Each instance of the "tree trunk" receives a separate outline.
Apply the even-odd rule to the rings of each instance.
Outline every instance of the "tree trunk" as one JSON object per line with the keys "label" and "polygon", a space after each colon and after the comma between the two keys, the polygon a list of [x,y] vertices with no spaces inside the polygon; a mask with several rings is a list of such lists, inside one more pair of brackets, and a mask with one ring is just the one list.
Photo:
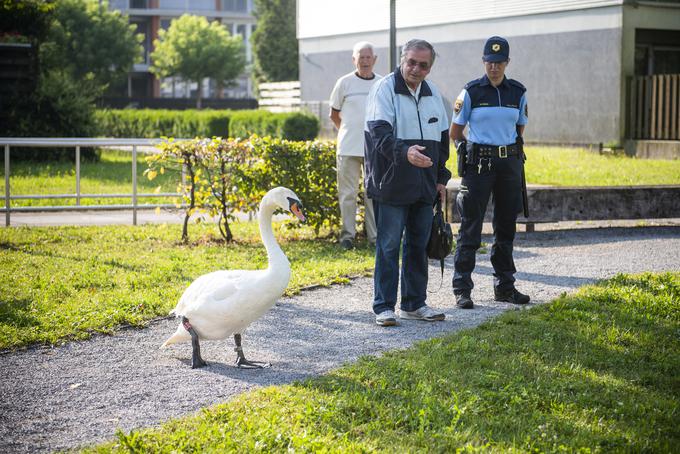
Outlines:
{"label": "tree trunk", "polygon": [[189,239],[188,234],[188,223],[192,212],[195,207],[195,190],[194,171],[192,162],[190,157],[185,157],[185,163],[190,180],[190,203],[188,208],[185,213],[182,235],[182,242],[187,243]]}
{"label": "tree trunk", "polygon": [[198,86],[197,93],[197,109],[201,109],[202,105],[202,80],[199,80],[197,86]]}

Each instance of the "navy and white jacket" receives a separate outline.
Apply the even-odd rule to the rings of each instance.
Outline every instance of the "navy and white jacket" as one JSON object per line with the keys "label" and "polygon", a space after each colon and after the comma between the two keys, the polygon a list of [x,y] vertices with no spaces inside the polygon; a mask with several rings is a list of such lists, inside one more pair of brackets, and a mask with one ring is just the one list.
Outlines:
{"label": "navy and white jacket", "polygon": [[[436,87],[430,82],[422,81],[417,100],[410,92],[398,67],[394,72],[375,83],[369,93],[366,106],[365,143],[365,185],[368,197],[384,204],[403,205],[421,202],[433,204],[437,195],[436,186],[437,182],[446,185],[452,174],[445,166],[449,153],[448,117],[445,110],[443,101]],[[426,168],[420,168],[413,165],[407,160],[407,151],[409,147],[417,144],[427,148],[421,152],[432,159],[433,166]]]}

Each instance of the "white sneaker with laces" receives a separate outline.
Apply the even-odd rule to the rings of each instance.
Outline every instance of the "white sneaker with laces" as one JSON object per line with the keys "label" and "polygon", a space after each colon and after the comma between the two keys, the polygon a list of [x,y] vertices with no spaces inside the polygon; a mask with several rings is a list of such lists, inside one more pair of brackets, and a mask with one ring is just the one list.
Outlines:
{"label": "white sneaker with laces", "polygon": [[413,320],[436,321],[441,321],[445,319],[445,315],[443,312],[434,309],[429,306],[425,305],[414,311],[401,311],[400,318],[405,319]]}
{"label": "white sneaker with laces", "polygon": [[376,324],[382,326],[393,326],[397,325],[396,314],[391,310],[386,310],[376,315]]}

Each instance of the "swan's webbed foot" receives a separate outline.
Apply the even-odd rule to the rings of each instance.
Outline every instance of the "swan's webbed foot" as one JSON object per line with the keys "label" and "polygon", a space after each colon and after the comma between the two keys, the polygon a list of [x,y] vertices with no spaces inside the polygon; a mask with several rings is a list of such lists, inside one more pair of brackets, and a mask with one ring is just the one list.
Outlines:
{"label": "swan's webbed foot", "polygon": [[251,361],[247,360],[243,352],[241,345],[241,334],[235,334],[234,338],[236,346],[234,350],[237,354],[237,358],[235,362],[235,366],[239,368],[248,369],[268,368],[272,366],[270,363]]}
{"label": "swan's webbed foot", "polygon": [[200,353],[200,347],[198,335],[186,317],[182,317],[182,324],[184,328],[188,331],[191,336],[192,340],[192,369],[204,367],[209,364],[203,360]]}
{"label": "swan's webbed foot", "polygon": [[250,361],[246,359],[242,352],[238,356],[235,362],[236,368],[249,369],[256,369],[267,368],[271,367],[271,363],[260,362],[254,361]]}

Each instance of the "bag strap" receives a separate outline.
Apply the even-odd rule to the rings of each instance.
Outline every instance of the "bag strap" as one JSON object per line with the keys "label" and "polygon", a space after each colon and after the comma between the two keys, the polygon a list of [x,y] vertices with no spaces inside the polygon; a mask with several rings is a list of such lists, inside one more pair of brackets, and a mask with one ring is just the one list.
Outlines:
{"label": "bag strap", "polygon": [[[435,203],[434,201],[433,207],[438,213],[442,215],[445,223],[446,219],[444,213],[442,212],[441,201],[439,194],[435,197]],[[441,290],[443,283],[443,277],[445,265],[445,259],[440,259],[441,276],[440,285],[436,292],[438,292]],[[436,293],[434,292],[429,292],[432,293]]]}

